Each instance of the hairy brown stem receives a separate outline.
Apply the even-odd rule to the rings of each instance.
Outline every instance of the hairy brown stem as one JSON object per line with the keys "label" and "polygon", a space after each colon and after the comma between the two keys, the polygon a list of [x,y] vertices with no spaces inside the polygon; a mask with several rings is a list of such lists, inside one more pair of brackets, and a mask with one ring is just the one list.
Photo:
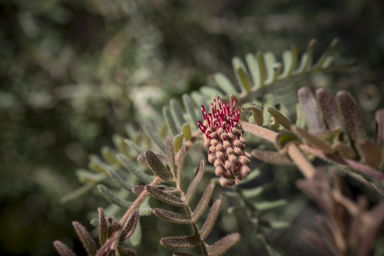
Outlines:
{"label": "hairy brown stem", "polygon": [[294,143],[290,143],[287,150],[288,154],[298,167],[299,169],[307,179],[311,179],[315,176],[316,170],[314,167],[302,153],[299,149]]}
{"label": "hairy brown stem", "polygon": [[277,132],[270,130],[258,125],[249,123],[244,121],[239,120],[239,125],[241,128],[244,131],[252,134],[267,140],[273,143],[275,143],[276,138],[278,134]]}

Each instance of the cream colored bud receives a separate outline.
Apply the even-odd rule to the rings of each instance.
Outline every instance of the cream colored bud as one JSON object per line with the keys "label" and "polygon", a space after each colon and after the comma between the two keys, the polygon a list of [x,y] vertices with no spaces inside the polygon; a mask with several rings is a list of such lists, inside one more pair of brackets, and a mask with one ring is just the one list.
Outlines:
{"label": "cream colored bud", "polygon": [[236,163],[238,159],[237,158],[235,155],[230,155],[228,158],[231,163]]}
{"label": "cream colored bud", "polygon": [[227,169],[230,169],[232,165],[230,161],[229,163],[228,159],[226,162],[225,160],[225,165],[223,166]]}
{"label": "cream colored bud", "polygon": [[223,161],[225,157],[224,153],[220,151],[216,152],[216,157],[221,160]]}
{"label": "cream colored bud", "polygon": [[214,146],[210,146],[209,149],[211,152],[216,152],[216,147]]}
{"label": "cream colored bud", "polygon": [[231,131],[234,136],[237,136],[239,134],[239,130],[235,127],[233,127],[232,126]]}
{"label": "cream colored bud", "polygon": [[216,151],[224,151],[224,148],[222,144],[218,144],[216,147]]}
{"label": "cream colored bud", "polygon": [[227,134],[229,140],[233,140],[235,137],[231,132]]}
{"label": "cream colored bud", "polygon": [[249,175],[250,173],[250,168],[247,166],[243,165],[241,168],[241,175],[244,177]]}
{"label": "cream colored bud", "polygon": [[250,160],[245,156],[244,157],[243,155],[239,157],[239,162],[243,165],[249,166],[248,165],[250,164]]}
{"label": "cream colored bud", "polygon": [[252,159],[250,158],[252,157],[250,153],[246,152],[244,152],[244,154],[248,159]]}
{"label": "cream colored bud", "polygon": [[242,137],[241,136],[239,140],[243,143],[245,143],[247,141]]}
{"label": "cream colored bud", "polygon": [[225,132],[224,132],[221,134],[221,138],[224,142],[224,140],[228,140],[228,134]]}
{"label": "cream colored bud", "polygon": [[209,154],[208,156],[208,160],[210,163],[214,163],[214,162],[216,158],[213,154]]}
{"label": "cream colored bud", "polygon": [[218,136],[222,136],[220,135],[224,132],[223,128],[219,128],[217,131]]}
{"label": "cream colored bud", "polygon": [[223,147],[226,149],[229,147],[231,147],[231,143],[227,141],[224,141],[223,143]]}
{"label": "cream colored bud", "polygon": [[228,147],[226,151],[226,152],[228,155],[232,155],[234,152],[234,151],[232,147]]}
{"label": "cream colored bud", "polygon": [[240,140],[236,139],[233,144],[238,147],[241,147],[243,144]]}
{"label": "cream colored bud", "polygon": [[209,139],[205,139],[204,142],[204,147],[209,148],[210,146],[210,140]]}
{"label": "cream colored bud", "polygon": [[233,181],[229,181],[222,177],[221,176],[220,181],[221,186],[231,186],[235,184],[235,182]]}
{"label": "cream colored bud", "polygon": [[243,152],[240,148],[236,147],[234,149],[234,154],[237,156],[241,155],[242,151]]}
{"label": "cream colored bud", "polygon": [[218,139],[219,137],[217,134],[217,132],[213,132],[209,135],[214,139]]}
{"label": "cream colored bud", "polygon": [[223,168],[220,166],[218,167],[216,167],[215,172],[216,176],[222,176],[223,172]]}
{"label": "cream colored bud", "polygon": [[219,142],[215,139],[212,139],[211,142],[212,146],[216,146]]}
{"label": "cream colored bud", "polygon": [[216,159],[214,162],[214,167],[222,166],[221,165],[221,164],[220,160]]}

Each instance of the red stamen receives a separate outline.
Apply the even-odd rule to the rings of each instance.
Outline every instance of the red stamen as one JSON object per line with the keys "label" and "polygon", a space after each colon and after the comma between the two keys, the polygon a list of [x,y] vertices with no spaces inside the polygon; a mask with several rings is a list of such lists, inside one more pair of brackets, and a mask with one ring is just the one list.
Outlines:
{"label": "red stamen", "polygon": [[207,121],[207,114],[203,105],[202,104],[201,109],[202,113],[205,121],[206,119]]}
{"label": "red stamen", "polygon": [[198,126],[203,133],[205,133],[205,132],[207,128],[203,125],[201,121],[198,121]]}

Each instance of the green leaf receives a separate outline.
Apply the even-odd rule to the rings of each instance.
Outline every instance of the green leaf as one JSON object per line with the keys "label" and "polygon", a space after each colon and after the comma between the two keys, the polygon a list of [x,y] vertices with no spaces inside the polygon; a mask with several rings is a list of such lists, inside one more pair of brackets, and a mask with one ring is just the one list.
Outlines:
{"label": "green leaf", "polygon": [[227,95],[233,94],[237,94],[238,93],[236,89],[232,83],[226,76],[221,73],[216,73],[214,76],[214,78],[217,84],[226,94]]}
{"label": "green leaf", "polygon": [[130,248],[120,247],[121,246],[117,247],[118,255],[121,256],[134,256],[137,254],[134,251],[129,249]]}
{"label": "green leaf", "polygon": [[127,149],[126,144],[124,142],[124,138],[121,136],[117,134],[114,134],[112,138],[113,141],[116,147],[120,152],[124,154],[128,157],[131,158],[131,156]]}
{"label": "green leaf", "polygon": [[251,90],[251,84],[247,76],[244,71],[241,67],[237,67],[236,70],[236,72],[240,79],[241,83],[242,86],[247,94],[249,94]]}
{"label": "green leaf", "polygon": [[194,195],[198,185],[199,185],[200,182],[204,172],[205,164],[205,160],[201,160],[199,166],[196,171],[194,176],[189,186],[186,194],[186,198],[185,200],[186,204],[189,204]]}
{"label": "green leaf", "polygon": [[145,151],[141,149],[137,144],[132,141],[128,139],[124,139],[124,143],[133,150],[137,152],[139,154],[141,154]]}
{"label": "green leaf", "polygon": [[308,47],[306,53],[302,55],[300,66],[298,70],[293,74],[295,75],[302,74],[308,71],[310,71],[309,70],[311,66],[313,56],[313,48],[316,41],[315,39],[314,39],[309,42]]}
{"label": "green leaf", "polygon": [[264,211],[276,208],[287,204],[288,202],[286,200],[282,199],[280,200],[272,201],[260,202],[252,204],[253,208],[258,211]]}
{"label": "green leaf", "polygon": [[274,229],[282,229],[286,228],[290,226],[290,223],[285,221],[273,220],[268,221],[266,220],[259,220],[260,227],[261,226],[266,227]]}
{"label": "green leaf", "polygon": [[241,237],[240,234],[236,233],[232,234],[231,234],[221,239],[213,245],[211,246],[209,246],[208,251],[210,256],[218,256],[222,254],[239,241]]}
{"label": "green leaf", "polygon": [[173,212],[161,209],[155,208],[153,211],[154,214],[158,217],[167,221],[176,223],[181,224],[191,224],[191,219],[186,215]]}
{"label": "green leaf", "polygon": [[[260,88],[260,70],[259,65],[256,58],[254,54],[250,53],[248,53],[245,58],[246,60],[246,62],[250,72],[250,74],[252,78],[254,86],[252,86],[256,89]],[[229,94],[233,94],[235,93],[231,93]]]}
{"label": "green leaf", "polygon": [[79,181],[83,183],[92,183],[96,184],[100,182],[106,178],[107,177],[106,173],[97,173],[91,172],[87,170],[82,169],[78,169],[75,173],[78,178]]}
{"label": "green leaf", "polygon": [[186,141],[191,139],[192,137],[191,129],[189,123],[185,123],[182,127],[182,131],[184,135],[184,137]]}
{"label": "green leaf", "polygon": [[177,133],[177,129],[176,124],[172,116],[170,108],[166,106],[164,106],[163,109],[163,114],[167,127],[171,134],[175,135]]}
{"label": "green leaf", "polygon": [[258,187],[250,189],[241,189],[241,191],[240,191],[243,196],[244,197],[248,199],[256,197],[261,195],[261,194],[266,192],[276,187],[277,183],[276,181],[271,181],[273,182],[270,182]]}
{"label": "green leaf", "polygon": [[76,256],[76,254],[71,250],[63,243],[61,241],[56,240],[53,244],[58,253],[62,256]]}
{"label": "green leaf", "polygon": [[296,123],[295,123],[297,127],[299,127],[303,129],[305,129],[306,125],[304,114],[301,106],[300,103],[297,103],[296,106],[296,110],[297,116]]}
{"label": "green leaf", "polygon": [[175,119],[180,127],[185,123],[185,120],[183,116],[183,112],[180,106],[176,100],[172,99],[170,102],[171,107],[173,114],[175,118]]}
{"label": "green leaf", "polygon": [[160,241],[161,244],[166,247],[174,249],[183,248],[190,248],[194,247],[200,243],[200,240],[198,234],[195,233],[195,234],[191,236],[179,237],[170,237],[162,238]]}
{"label": "green leaf", "polygon": [[79,223],[75,221],[72,223],[75,229],[75,230],[88,254],[94,256],[97,254],[97,248],[96,243],[86,229]]}
{"label": "green leaf", "polygon": [[292,124],[285,116],[276,109],[273,107],[267,107],[267,111],[285,128],[289,130]]}
{"label": "green leaf", "polygon": [[60,199],[60,202],[63,203],[63,204],[78,198],[83,195],[89,191],[93,188],[94,188],[96,184],[94,183],[88,183],[84,185],[64,196]]}
{"label": "green leaf", "polygon": [[309,132],[323,130],[323,123],[321,117],[320,112],[318,108],[316,99],[315,98],[308,87],[303,87],[299,89],[298,94],[299,101],[301,105],[302,109],[307,125]]}
{"label": "green leaf", "polygon": [[209,99],[213,99],[217,97],[218,96],[223,97],[223,93],[218,90],[212,87],[208,86],[202,86],[200,89],[201,94],[205,96]]}
{"label": "green leaf", "polygon": [[222,200],[219,199],[218,198],[212,206],[208,216],[204,224],[200,230],[200,236],[203,241],[207,236],[208,236],[212,229],[217,217],[221,206]]}
{"label": "green leaf", "polygon": [[332,40],[332,41],[328,47],[324,52],[323,54],[315,65],[314,64],[313,70],[319,70],[326,67],[327,62],[329,61],[331,56],[330,56],[334,49],[338,41],[338,39],[336,38]]}
{"label": "green leaf", "polygon": [[107,241],[108,235],[108,227],[105,215],[103,209],[99,207],[98,209],[99,217],[99,234],[100,244],[102,245]]}
{"label": "green leaf", "polygon": [[111,164],[115,164],[120,165],[120,164],[116,158],[115,154],[117,154],[111,148],[107,146],[103,146],[101,150],[102,157]]}
{"label": "green leaf", "polygon": [[[248,90],[250,88],[250,84],[248,79],[247,76],[248,76],[247,71],[245,65],[242,60],[238,57],[234,57],[233,59],[232,57],[232,64],[237,80],[238,83],[242,92],[247,92],[247,88]],[[242,72],[243,74],[239,74],[238,71],[238,69],[242,70]],[[244,82],[247,84],[243,84],[243,80],[241,79],[244,79]],[[243,77],[241,76],[243,75]]]}
{"label": "green leaf", "polygon": [[251,110],[254,118],[257,125],[262,126],[263,124],[263,113],[260,107],[259,108],[256,104],[250,103],[246,104],[245,103],[242,107],[243,110]]}
{"label": "green leaf", "polygon": [[154,187],[146,185],[145,188],[151,195],[169,204],[170,204],[181,207],[184,206],[184,202],[179,198],[175,196],[168,194],[162,191],[161,189]]}
{"label": "green leaf", "polygon": [[282,74],[280,75],[279,79],[283,79],[288,77],[291,75],[293,68],[292,69],[293,59],[293,55],[292,51],[288,50],[286,50],[285,52],[284,50],[282,57],[284,66],[284,70]]}
{"label": "green leaf", "polygon": [[271,114],[267,111],[268,107],[274,107],[275,103],[274,100],[274,96],[271,94],[266,94],[264,97],[263,114],[263,119],[264,121],[263,126],[268,127],[269,125],[269,120],[270,122]]}
{"label": "green leaf", "polygon": [[208,204],[215,186],[215,183],[210,183],[207,187],[204,193],[194,211],[192,214],[192,218],[193,222],[196,222],[198,220],[205,210]]}
{"label": "green leaf", "polygon": [[238,183],[238,185],[240,185],[248,182],[254,179],[259,176],[262,172],[263,171],[259,168],[257,169],[255,169],[251,171],[249,175],[244,178],[243,180]]}
{"label": "green leaf", "polygon": [[175,136],[173,141],[174,147],[174,152],[177,153],[180,149],[182,147],[183,143],[184,134],[182,133],[180,134],[179,134]]}
{"label": "green leaf", "polygon": [[260,88],[264,87],[265,86],[266,74],[266,69],[263,56],[262,53],[257,53],[257,59],[260,71]]}
{"label": "green leaf", "polygon": [[130,192],[132,191],[133,186],[127,182],[118,174],[114,171],[110,170],[108,170],[108,173],[111,178],[117,185],[126,190]]}
{"label": "green leaf", "polygon": [[138,221],[135,229],[129,240],[133,246],[138,246],[140,244],[142,235],[142,230],[141,226],[140,221]]}
{"label": "green leaf", "polygon": [[122,208],[129,208],[132,204],[132,202],[121,199],[111,192],[105,185],[99,184],[97,187],[98,189],[101,193],[109,202],[117,205]]}
{"label": "green leaf", "polygon": [[149,175],[145,173],[139,169],[128,160],[128,158],[121,154],[120,155],[119,153],[118,158],[122,163],[125,168],[133,174],[141,181],[145,183],[151,183],[155,178],[155,176],[151,175]]}
{"label": "green leaf", "polygon": [[276,138],[275,144],[278,149],[280,150],[282,149],[291,142],[297,141],[301,141],[299,139],[293,132],[289,131],[281,131],[283,132],[279,132]]}
{"label": "green leaf", "polygon": [[149,202],[149,198],[145,199],[143,203],[140,206],[138,210],[138,211],[141,217],[142,216],[147,216],[151,215],[153,210],[150,205]]}
{"label": "green leaf", "polygon": [[181,149],[178,154],[179,154],[176,165],[177,167],[176,171],[176,175],[177,181],[181,189],[182,189],[182,183],[183,171],[185,160],[187,150],[185,145],[183,145]]}
{"label": "green leaf", "polygon": [[89,162],[88,167],[92,170],[96,172],[103,173],[105,173],[106,175],[107,171],[106,170],[112,166],[105,163],[105,162],[100,159],[97,155],[91,154],[89,157]]}
{"label": "green leaf", "polygon": [[267,78],[265,82],[266,85],[271,84],[274,80],[275,76],[274,75],[274,64],[276,63],[276,59],[275,55],[271,52],[265,52],[263,56],[264,58],[266,70]]}
{"label": "green leaf", "polygon": [[121,236],[120,235],[120,240],[121,242],[126,240],[133,235],[139,221],[139,214],[137,211],[133,211],[126,222],[123,227],[123,232]]}
{"label": "green leaf", "polygon": [[172,138],[169,134],[166,138],[166,144],[167,158],[167,162],[170,168],[172,175],[176,177],[175,173],[176,171],[175,157],[174,152],[174,146]]}
{"label": "green leaf", "polygon": [[[165,166],[163,164],[153,152],[149,150],[146,150],[145,153],[145,157],[147,161],[147,162],[154,173],[164,181],[170,183],[175,183],[174,178],[170,170]],[[173,147],[172,149],[172,155],[173,153]]]}
{"label": "green leaf", "polygon": [[147,125],[144,125],[143,128],[147,135],[152,139],[162,152],[164,154],[166,154],[166,149],[164,143],[162,141],[151,127]]}
{"label": "green leaf", "polygon": [[193,128],[195,129],[199,128],[197,126],[198,119],[197,119],[195,111],[195,107],[191,98],[188,94],[183,94],[183,96],[182,97],[184,106],[191,119]]}

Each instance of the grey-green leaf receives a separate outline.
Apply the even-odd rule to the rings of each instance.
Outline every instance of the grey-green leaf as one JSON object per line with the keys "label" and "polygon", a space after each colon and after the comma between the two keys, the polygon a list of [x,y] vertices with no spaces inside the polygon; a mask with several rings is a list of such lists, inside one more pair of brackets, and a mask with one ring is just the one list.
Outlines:
{"label": "grey-green leaf", "polygon": [[196,171],[195,175],[192,180],[189,186],[186,194],[186,198],[185,200],[186,204],[189,204],[200,182],[204,172],[205,164],[205,160],[201,160],[199,166]]}
{"label": "grey-green leaf", "polygon": [[135,166],[128,158],[121,154],[119,154],[118,157],[118,159],[122,162],[123,166],[127,169],[133,174],[141,181],[145,183],[151,183],[155,178],[155,176],[146,174]]}
{"label": "grey-green leaf", "polygon": [[169,204],[170,204],[181,207],[184,206],[184,202],[179,198],[175,196],[168,194],[159,189],[155,187],[149,186],[148,185],[144,187],[151,195]]}
{"label": "grey-green leaf", "polygon": [[231,81],[224,75],[221,73],[216,73],[214,76],[214,78],[216,82],[220,89],[221,89],[228,95],[232,94],[236,94],[238,93]]}
{"label": "grey-green leaf", "polygon": [[[164,181],[170,183],[175,183],[174,177],[173,176],[170,170],[165,166],[163,164],[158,158],[156,155],[156,154],[149,150],[145,151],[145,157],[147,160],[147,162],[154,173]],[[173,152],[173,147],[172,150]]]}
{"label": "grey-green leaf", "polygon": [[109,202],[117,205],[121,207],[122,208],[129,208],[132,204],[133,203],[122,199],[121,199],[114,194],[105,186],[101,184],[100,183],[97,187],[98,189],[101,193]]}
{"label": "grey-green leaf", "polygon": [[96,243],[94,240],[85,228],[79,223],[75,221],[72,223],[74,227],[76,232],[80,239],[84,247],[88,253],[89,255],[94,256],[97,254],[97,248]]}
{"label": "grey-green leaf", "polygon": [[191,119],[193,128],[196,129],[198,128],[197,125],[198,120],[196,116],[194,103],[193,102],[191,98],[188,94],[183,94],[183,96],[182,97],[184,106]]}
{"label": "grey-green leaf", "polygon": [[273,107],[267,107],[267,111],[285,128],[289,130],[292,124],[285,116],[276,109]]}
{"label": "grey-green leaf", "polygon": [[175,118],[177,122],[180,127],[185,123],[185,120],[183,116],[183,112],[180,105],[179,104],[176,100],[172,99],[170,102],[171,108]]}
{"label": "grey-green leaf", "polygon": [[153,213],[158,217],[168,221],[180,224],[190,224],[191,222],[191,220],[187,215],[173,212],[162,209],[155,208],[154,210],[153,208]]}
{"label": "grey-green leaf", "polygon": [[200,230],[200,236],[203,241],[207,236],[208,236],[212,229],[217,217],[221,206],[222,200],[218,199],[217,199],[212,206],[208,216],[204,224]]}
{"label": "grey-green leaf", "polygon": [[134,187],[126,181],[118,174],[114,171],[112,170],[108,170],[108,173],[109,175],[116,184],[122,188],[130,192],[131,192],[132,189]]}
{"label": "grey-green leaf", "polygon": [[193,221],[195,222],[198,220],[205,210],[208,204],[215,186],[215,183],[210,183],[207,187],[194,211],[193,210],[192,217]]}
{"label": "grey-green leaf", "polygon": [[244,198],[253,198],[258,196],[276,187],[277,183],[276,181],[273,181],[257,187],[256,188],[248,189],[242,189],[241,192]]}
{"label": "grey-green leaf", "polygon": [[172,116],[170,108],[166,106],[164,106],[163,109],[163,115],[167,126],[171,134],[175,135],[176,133],[177,135],[177,129],[175,121]]}
{"label": "grey-green leaf", "polygon": [[166,154],[166,150],[165,145],[159,137],[152,128],[148,125],[144,125],[143,128],[147,135],[152,139],[162,152],[164,154]]}

